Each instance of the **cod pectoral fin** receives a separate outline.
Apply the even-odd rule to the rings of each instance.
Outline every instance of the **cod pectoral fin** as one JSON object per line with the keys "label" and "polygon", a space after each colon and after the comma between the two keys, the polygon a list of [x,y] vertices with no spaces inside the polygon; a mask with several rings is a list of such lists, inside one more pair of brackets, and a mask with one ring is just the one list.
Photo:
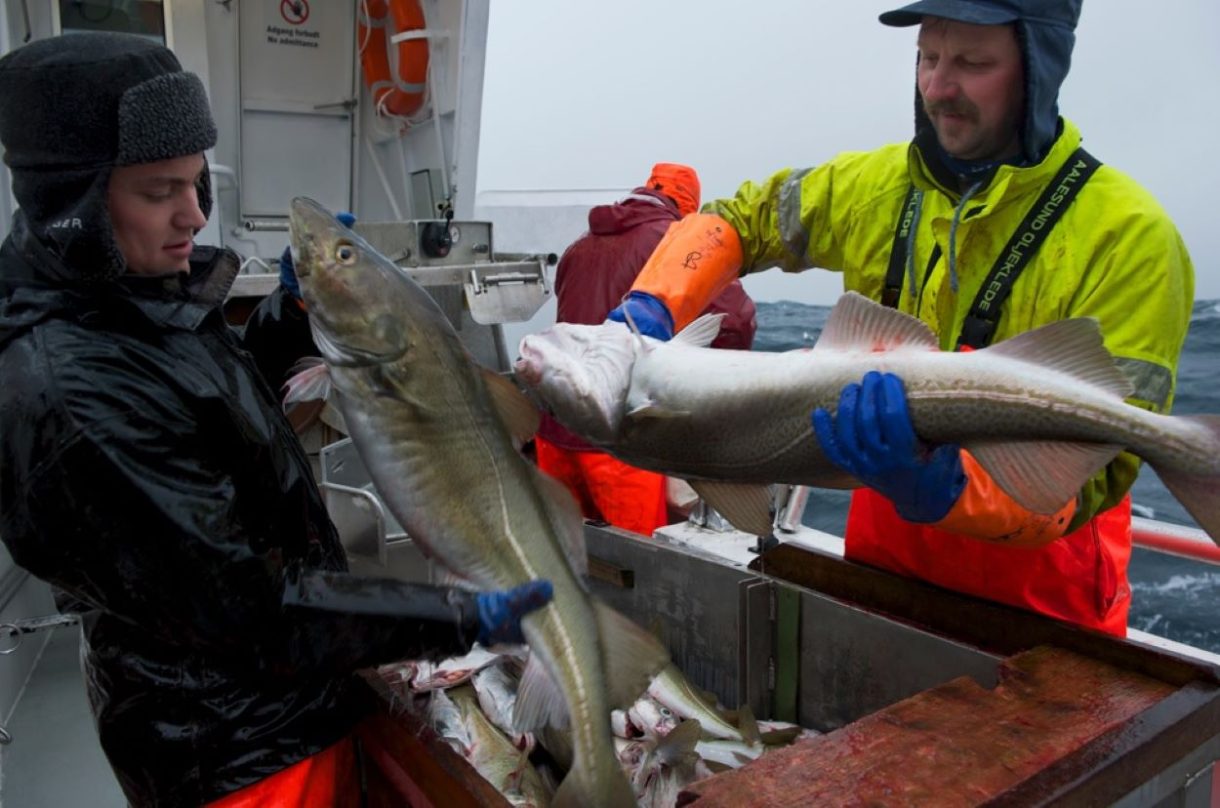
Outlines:
{"label": "cod pectoral fin", "polygon": [[611,708],[625,709],[634,703],[646,690],[650,682],[671,661],[668,652],[656,637],[604,603],[594,600],[607,687],[607,695]]}
{"label": "cod pectoral fin", "polygon": [[702,728],[700,722],[696,719],[685,719],[676,728],[660,739],[654,752],[654,757],[664,765],[673,766],[680,763],[695,752],[695,748],[702,735]]}
{"label": "cod pectoral fin", "polygon": [[737,723],[738,729],[742,736],[743,742],[751,746],[761,743],[761,735],[757,721],[750,707],[746,704],[742,704],[738,710]]}
{"label": "cod pectoral fin", "polygon": [[533,437],[539,427],[541,416],[539,411],[517,387],[512,380],[488,368],[478,367],[488,390],[494,407],[518,448]]}
{"label": "cod pectoral fin", "polygon": [[705,314],[694,320],[674,336],[670,342],[689,345],[695,347],[709,347],[719,334],[723,321],[727,315],[720,313],[718,314]]}
{"label": "cod pectoral fin", "polygon": [[324,401],[329,397],[332,387],[332,380],[327,366],[321,357],[304,357],[296,362],[291,369],[292,374],[282,387],[284,394],[282,405],[286,412],[293,405],[310,401]]}
{"label": "cod pectoral fin", "polygon": [[928,325],[917,318],[875,302],[852,290],[842,295],[832,310],[813,350],[865,351],[886,351],[901,347],[915,347],[938,350],[937,338]]}
{"label": "cod pectoral fin", "polygon": [[765,746],[781,746],[790,744],[800,736],[802,729],[798,724],[793,726],[769,731],[765,733],[760,733],[760,742]]}
{"label": "cod pectoral fin", "polygon": [[1018,442],[972,443],[965,447],[1000,487],[1020,505],[1036,513],[1049,514],[1055,513],[1074,497],[1088,480],[1118,454],[1122,447],[1109,444],[1045,441],[1018,441]]}
{"label": "cod pectoral fin", "polygon": [[770,488],[764,485],[735,483],[705,480],[691,480],[691,485],[702,498],[739,530],[758,536],[771,535],[774,518],[772,511],[773,499]]}

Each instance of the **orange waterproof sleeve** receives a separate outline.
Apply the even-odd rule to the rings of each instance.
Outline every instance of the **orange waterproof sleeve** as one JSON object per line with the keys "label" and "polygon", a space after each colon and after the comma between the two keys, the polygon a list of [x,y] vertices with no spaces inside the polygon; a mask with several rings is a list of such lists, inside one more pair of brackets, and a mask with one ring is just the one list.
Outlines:
{"label": "orange waterproof sleeve", "polygon": [[663,301],[673,318],[675,333],[695,319],[738,275],[743,261],[740,239],[736,231],[725,219],[713,214],[690,214],[671,226],[638,275],[631,290],[649,294]]}
{"label": "orange waterproof sleeve", "polygon": [[1040,547],[1065,535],[1077,507],[1075,496],[1055,514],[1042,514],[1033,512],[1020,505],[1007,494],[967,451],[963,450],[961,454],[963,470],[967,478],[967,483],[960,497],[944,518],[932,526],[940,530],[1014,547]]}

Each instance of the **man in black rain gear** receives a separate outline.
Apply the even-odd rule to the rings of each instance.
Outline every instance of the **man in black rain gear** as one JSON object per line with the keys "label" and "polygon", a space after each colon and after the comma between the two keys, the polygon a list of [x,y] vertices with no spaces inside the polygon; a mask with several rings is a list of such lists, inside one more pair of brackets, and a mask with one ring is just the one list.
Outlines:
{"label": "man in black rain gear", "polygon": [[211,208],[205,152],[217,139],[202,83],[160,45],[128,35],[93,33],[37,41],[0,58],[0,136],[19,208],[0,253],[0,535],[17,563],[50,583],[83,611],[85,675],[101,743],[128,799],[136,805],[196,805],[242,797],[256,801],[308,793],[311,804],[354,804],[354,726],[374,708],[372,693],[354,671],[396,659],[463,652],[474,642],[520,640],[520,616],[550,599],[549,582],[531,582],[511,591],[479,594],[351,575],[300,446],[251,356],[224,322],[220,306],[239,268],[234,253],[192,244]]}

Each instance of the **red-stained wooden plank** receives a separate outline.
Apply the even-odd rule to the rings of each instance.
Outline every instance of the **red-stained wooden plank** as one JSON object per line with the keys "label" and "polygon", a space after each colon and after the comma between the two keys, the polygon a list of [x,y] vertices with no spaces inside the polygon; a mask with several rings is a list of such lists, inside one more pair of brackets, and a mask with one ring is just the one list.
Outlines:
{"label": "red-stained wooden plank", "polygon": [[679,798],[679,805],[692,804],[698,808],[750,805],[786,806],[832,804],[852,806],[909,805],[967,806],[997,797],[1064,757],[1132,719],[1176,690],[1173,685],[1057,648],[1039,647],[1003,661],[998,686],[989,691],[965,676],[921,693],[824,736],[773,752],[745,767],[694,784]]}
{"label": "red-stained wooden plank", "polygon": [[408,713],[396,715],[376,715],[362,722],[358,729],[368,771],[368,787],[370,808],[398,808],[405,806],[420,808],[508,808],[508,801],[468,763],[431,729]]}

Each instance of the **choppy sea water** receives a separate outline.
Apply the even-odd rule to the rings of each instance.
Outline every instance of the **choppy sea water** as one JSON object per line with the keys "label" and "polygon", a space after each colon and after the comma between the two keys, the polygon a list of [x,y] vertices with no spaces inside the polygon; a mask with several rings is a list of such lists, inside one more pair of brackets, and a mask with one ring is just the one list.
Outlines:
{"label": "choppy sea water", "polygon": [[[1220,653],[1220,567],[1135,548],[1129,572],[1134,597],[1129,622],[1132,627]],[[1215,359],[1220,353],[1220,301],[1196,301],[1179,367],[1173,414],[1220,412],[1220,396],[1214,391],[1220,380],[1220,368]],[[784,301],[758,304],[758,327],[754,350],[780,351],[813,346],[831,308]],[[1133,489],[1133,503],[1141,515],[1181,525],[1198,526],[1150,469],[1144,467]],[[849,492],[813,489],[804,521],[809,526],[839,535],[844,531]]]}

